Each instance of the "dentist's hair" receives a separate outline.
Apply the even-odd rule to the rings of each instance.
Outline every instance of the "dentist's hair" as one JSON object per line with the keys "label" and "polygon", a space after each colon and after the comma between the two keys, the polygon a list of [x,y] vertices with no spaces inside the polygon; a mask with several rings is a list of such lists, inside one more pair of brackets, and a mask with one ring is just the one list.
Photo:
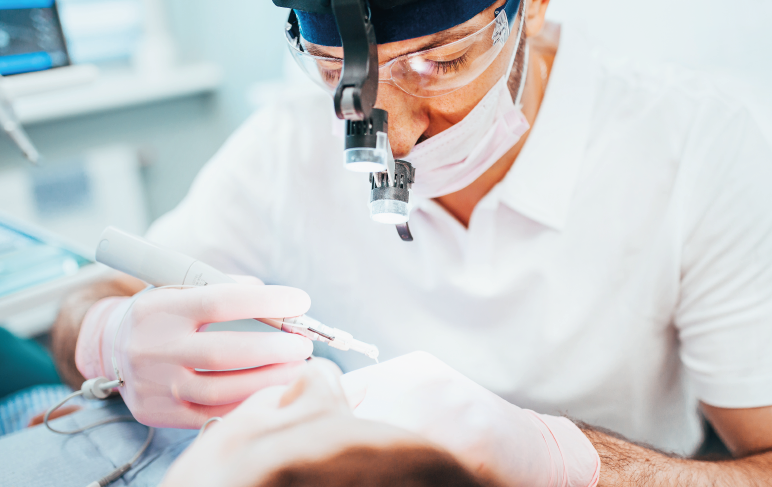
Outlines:
{"label": "dentist's hair", "polygon": [[471,472],[464,467],[451,455],[444,451],[428,447],[413,447],[381,449],[368,447],[354,447],[323,461],[298,463],[278,470],[258,487],[390,487],[394,486],[409,487],[497,487],[498,485]]}

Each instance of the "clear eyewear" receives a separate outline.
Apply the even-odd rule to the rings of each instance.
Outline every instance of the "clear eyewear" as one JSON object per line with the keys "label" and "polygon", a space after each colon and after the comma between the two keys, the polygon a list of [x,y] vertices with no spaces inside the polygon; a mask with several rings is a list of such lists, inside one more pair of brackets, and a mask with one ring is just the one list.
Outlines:
{"label": "clear eyewear", "polygon": [[[480,30],[459,40],[431,49],[403,55],[379,65],[379,82],[390,84],[399,88],[408,94],[421,98],[430,98],[448,94],[469,84],[486,70],[502,50],[510,34],[509,20],[503,7],[493,20]],[[286,33],[290,51],[294,59],[305,73],[317,84],[330,93],[334,93],[341,77],[343,60],[338,58],[315,56],[307,52],[305,45],[314,45],[301,40],[297,26],[297,20],[292,12],[287,24]]]}

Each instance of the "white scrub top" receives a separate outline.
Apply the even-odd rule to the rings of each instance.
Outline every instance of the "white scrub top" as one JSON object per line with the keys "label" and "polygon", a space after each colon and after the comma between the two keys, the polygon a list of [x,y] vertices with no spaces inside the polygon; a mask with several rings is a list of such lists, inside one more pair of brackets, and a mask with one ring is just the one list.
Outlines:
{"label": "white scrub top", "polygon": [[[369,219],[367,175],[347,172],[342,166],[343,140],[333,135],[332,102],[325,94],[298,94],[279,99],[246,122],[199,175],[185,201],[153,225],[148,237],[228,272],[256,275],[266,282],[301,287],[312,296],[311,316],[380,347],[382,360],[425,349],[514,404],[548,414],[564,414],[670,451],[691,453],[702,439],[697,400],[721,407],[742,408],[772,405],[772,151],[745,110],[693,76],[675,71],[643,72],[604,61],[578,36],[565,26],[547,92],[529,139],[509,174],[476,207],[467,230],[433,201],[416,201],[410,224],[415,242],[401,242],[395,229]],[[345,370],[372,363],[355,353],[336,352],[323,345],[317,352],[331,355]]]}

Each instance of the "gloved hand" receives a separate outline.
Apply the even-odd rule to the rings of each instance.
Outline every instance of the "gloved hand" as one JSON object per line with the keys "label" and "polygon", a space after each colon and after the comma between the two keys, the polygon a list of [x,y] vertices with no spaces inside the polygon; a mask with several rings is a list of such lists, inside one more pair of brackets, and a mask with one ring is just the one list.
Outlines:
{"label": "gloved hand", "polygon": [[274,385],[285,384],[295,379],[313,349],[311,341],[304,337],[285,333],[259,332],[220,332],[202,333],[199,329],[210,323],[252,318],[282,318],[302,315],[310,308],[310,297],[299,289],[277,286],[267,286],[252,278],[247,285],[242,277],[239,284],[219,284],[196,288],[151,290],[138,297],[131,307],[131,298],[118,297],[102,299],[90,308],[83,321],[76,348],[76,365],[85,378],[106,377],[110,380],[117,380],[112,361],[114,339],[116,364],[125,385],[118,389],[135,418],[143,424],[157,427],[198,428],[209,418],[226,414],[257,390]]}
{"label": "gloved hand", "polygon": [[600,470],[600,458],[585,435],[568,419],[543,415],[516,407],[457,372],[430,354],[418,352],[349,373],[342,377],[342,384],[357,417],[391,424],[416,433],[447,449],[463,462],[470,470],[497,478],[507,486],[594,487],[598,481]]}
{"label": "gloved hand", "polygon": [[[318,441],[318,426],[309,432],[309,424],[339,416],[346,426],[346,432],[358,426],[352,416],[339,382],[340,370],[333,364],[323,359],[315,358],[308,362],[297,379],[288,386],[266,388],[254,394],[226,416],[222,422],[211,423],[200,438],[196,439],[170,467],[161,485],[167,487],[227,486],[232,487],[249,487],[263,484],[263,480],[276,470],[291,463],[323,459],[336,449],[336,438],[326,435],[323,442]],[[290,430],[299,430],[299,434],[292,434]],[[340,436],[346,438],[345,431]]]}

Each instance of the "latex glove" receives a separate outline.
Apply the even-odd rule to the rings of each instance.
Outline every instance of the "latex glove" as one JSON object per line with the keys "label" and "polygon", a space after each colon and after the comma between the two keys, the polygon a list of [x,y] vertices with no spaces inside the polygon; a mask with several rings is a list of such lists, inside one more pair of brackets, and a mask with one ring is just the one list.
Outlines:
{"label": "latex glove", "polygon": [[256,279],[250,284],[219,284],[196,288],[152,290],[140,296],[129,310],[130,298],[106,298],[93,305],[84,318],[76,347],[76,365],[85,378],[106,377],[111,380],[117,379],[111,359],[114,337],[116,362],[125,385],[118,389],[128,407],[139,422],[155,427],[198,428],[209,418],[226,414],[257,390],[274,385],[286,384],[295,379],[313,349],[311,341],[302,336],[275,332],[198,332],[206,324],[251,318],[279,318],[303,315],[310,308],[310,297],[301,290],[278,286],[266,286]]}
{"label": "latex glove", "polygon": [[543,415],[516,407],[470,380],[428,353],[417,352],[380,364],[355,371],[342,376],[342,384],[357,417],[391,424],[419,434],[450,451],[472,471],[497,478],[507,486],[594,487],[598,481],[600,469],[599,456],[585,435],[568,419]]}
{"label": "latex glove", "polygon": [[[315,358],[308,362],[300,376],[290,385],[263,389],[246,400],[220,422],[211,423],[200,438],[195,440],[171,466],[161,485],[167,487],[227,486],[232,487],[248,487],[258,485],[274,471],[293,462],[317,461],[327,458],[338,447],[336,440],[357,429],[339,382],[340,370],[332,363],[323,359]],[[308,427],[312,422],[330,422],[332,417],[340,417],[346,427],[341,429],[339,435],[331,435],[328,427],[323,437],[319,439],[319,427]]]}

